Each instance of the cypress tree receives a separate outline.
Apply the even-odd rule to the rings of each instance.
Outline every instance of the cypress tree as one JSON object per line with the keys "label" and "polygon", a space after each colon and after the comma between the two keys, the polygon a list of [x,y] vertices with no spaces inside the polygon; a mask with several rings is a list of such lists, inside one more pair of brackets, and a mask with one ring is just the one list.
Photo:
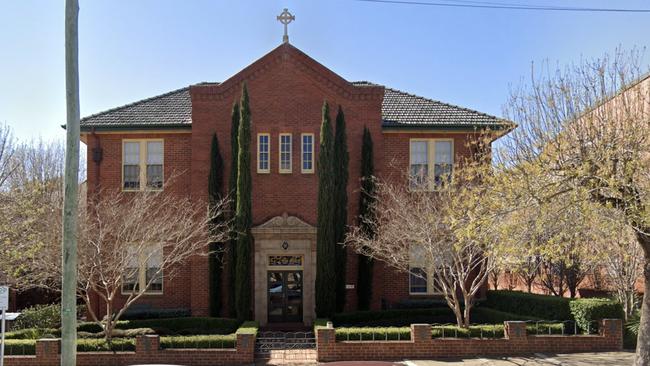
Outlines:
{"label": "cypress tree", "polygon": [[334,214],[333,219],[335,243],[336,279],[336,312],[343,312],[346,299],[346,272],[347,256],[346,247],[344,246],[345,236],[347,232],[348,207],[348,200],[347,193],[349,157],[347,142],[345,117],[341,106],[339,106],[336,119],[336,125],[333,154],[334,184]]}
{"label": "cypress tree", "polygon": [[317,265],[315,289],[316,313],[318,317],[327,318],[334,314],[336,307],[335,240],[333,227],[334,205],[333,199],[334,185],[333,152],[333,138],[328,105],[325,101],[322,111],[322,121],[320,135],[320,147],[318,163],[318,179],[319,183],[318,190],[317,247]]}
{"label": "cypress tree", "polygon": [[[222,287],[221,289],[222,277],[223,247],[223,243],[211,242],[209,248],[210,248],[209,261],[209,309],[211,317],[217,317],[220,315],[222,303],[221,299]],[[212,137],[210,159],[210,167],[208,183],[208,209],[210,214],[212,214],[223,198],[222,192],[223,188],[223,160],[220,151],[217,135],[215,133]],[[211,217],[210,229],[213,233],[223,222],[224,217],[221,215]]]}
{"label": "cypress tree", "polygon": [[[237,189],[239,142],[238,143],[240,113],[238,101],[233,104],[231,116],[231,159],[229,185],[230,210],[233,217],[236,210],[237,198]],[[232,318],[236,317],[235,297],[236,259],[236,234],[234,230],[232,231],[227,254],[229,281],[229,294],[228,315]]]}
{"label": "cypress tree", "polygon": [[[362,232],[369,237],[374,237],[373,229],[368,220],[374,220],[374,213],[373,208],[376,188],[375,190],[373,151],[373,144],[370,132],[365,126],[364,128],[362,144],[361,179],[361,189],[359,201],[359,217],[358,221]],[[373,264],[372,258],[360,254],[358,257],[358,273],[357,288],[358,306],[359,310],[369,310],[372,296]]]}
{"label": "cypress tree", "polygon": [[252,226],[251,205],[252,181],[250,164],[251,158],[250,154],[251,122],[249,99],[246,84],[244,84],[242,92],[238,139],[239,146],[238,153],[237,200],[235,219],[235,227],[237,235],[236,264],[235,289],[237,319],[241,321],[247,320],[250,316],[251,294],[250,257],[252,242],[251,224]]}

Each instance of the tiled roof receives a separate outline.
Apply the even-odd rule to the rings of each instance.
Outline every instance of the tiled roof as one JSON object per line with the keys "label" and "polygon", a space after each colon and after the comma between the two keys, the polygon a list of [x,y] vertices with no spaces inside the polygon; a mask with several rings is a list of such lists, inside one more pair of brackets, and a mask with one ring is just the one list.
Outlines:
{"label": "tiled roof", "polygon": [[[432,127],[452,127],[456,128],[469,127],[508,127],[509,122],[494,116],[462,107],[422,97],[391,88],[385,86],[385,91],[382,109],[383,127],[417,127],[421,128]],[[372,83],[362,81],[353,83],[360,86],[367,85],[377,85]]]}
{"label": "tiled roof", "polygon": [[88,130],[94,127],[103,129],[169,127],[178,127],[191,126],[191,103],[189,91],[189,87],[185,87],[167,93],[142,100],[85,117],[81,119],[81,128]]}
{"label": "tiled roof", "polygon": [[[382,107],[383,127],[388,128],[483,128],[487,127],[506,128],[511,125],[508,121],[480,112],[403,92],[392,88],[385,87],[385,93]],[[168,128],[173,127],[191,127],[191,101],[188,87],[180,89],[85,117],[81,121],[81,128],[86,131],[93,128],[102,129]],[[377,85],[367,82],[354,82],[353,84],[360,87]]]}

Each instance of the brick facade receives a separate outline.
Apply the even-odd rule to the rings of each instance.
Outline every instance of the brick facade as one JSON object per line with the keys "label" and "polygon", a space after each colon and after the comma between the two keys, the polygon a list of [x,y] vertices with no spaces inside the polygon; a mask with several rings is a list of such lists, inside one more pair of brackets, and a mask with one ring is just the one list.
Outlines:
{"label": "brick facade", "polygon": [[496,356],[505,355],[518,355],[549,352],[558,353],[609,351],[617,351],[622,349],[622,321],[618,319],[606,319],[601,321],[600,335],[568,336],[557,335],[539,336],[527,335],[525,322],[505,322],[505,337],[501,339],[460,339],[456,338],[432,339],[431,332],[431,326],[427,324],[415,324],[411,326],[411,341],[335,341],[335,328],[323,328],[317,329],[317,350],[319,362],[330,362],[352,360],[390,360],[462,357]]}
{"label": "brick facade", "polygon": [[[183,129],[127,130],[84,132],[83,138],[88,147],[88,194],[92,195],[104,189],[121,189],[122,139],[159,138],[164,140],[164,177],[175,176],[173,184],[164,188],[165,192],[191,197],[198,207],[206,206],[211,137],[216,132],[225,164],[225,186],[230,175],[231,147],[230,139],[231,107],[240,98],[242,83],[246,83],[249,91],[252,117],[251,154],[253,197],[253,225],[257,226],[284,214],[297,217],[312,226],[316,226],[317,206],[317,173],[303,174],[301,170],[300,137],[302,133],[314,134],[314,166],[318,158],[318,145],[323,101],[329,102],[333,122],[338,106],[342,107],[346,117],[348,146],[350,155],[348,192],[349,210],[348,223],[354,224],[358,209],[362,135],[364,126],[369,129],[374,142],[375,174],[383,179],[404,179],[409,163],[409,138],[451,138],[454,142],[455,162],[472,155],[467,144],[474,132],[442,132],[435,130],[400,132],[382,130],[382,104],[385,90],[383,86],[353,84],[345,80],[287,43],[277,48],[224,82],[196,84],[190,87],[192,123]],[[173,280],[164,279],[164,294],[145,296],[139,303],[158,308],[188,308],[195,317],[208,315],[208,258],[200,256],[187,263]],[[391,307],[398,301],[409,299],[408,276],[377,263],[374,268],[372,309]],[[279,133],[292,133],[292,173],[280,175],[278,167]],[[270,174],[257,173],[257,133],[270,133]],[[357,255],[349,249],[347,268],[347,284],[357,286]],[[350,288],[347,292],[346,310],[357,310],[356,290]],[[224,274],[223,301],[228,302],[228,276]],[[99,147],[103,153],[101,162],[93,161],[93,151]],[[103,315],[103,307],[96,301],[98,314]],[[252,266],[262,265],[253,261]]]}

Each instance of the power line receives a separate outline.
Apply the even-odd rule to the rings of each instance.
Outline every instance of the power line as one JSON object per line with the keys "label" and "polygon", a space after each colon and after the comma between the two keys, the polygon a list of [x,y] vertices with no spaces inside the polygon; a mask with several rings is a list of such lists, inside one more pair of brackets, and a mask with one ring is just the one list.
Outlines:
{"label": "power line", "polygon": [[456,3],[442,2],[431,2],[407,0],[354,0],[365,2],[391,4],[425,6],[468,8],[496,9],[519,10],[550,11],[592,12],[607,12],[630,13],[650,13],[650,9],[635,9],[613,8],[568,7],[515,4],[500,3],[492,2],[461,0],[445,0],[457,2]]}

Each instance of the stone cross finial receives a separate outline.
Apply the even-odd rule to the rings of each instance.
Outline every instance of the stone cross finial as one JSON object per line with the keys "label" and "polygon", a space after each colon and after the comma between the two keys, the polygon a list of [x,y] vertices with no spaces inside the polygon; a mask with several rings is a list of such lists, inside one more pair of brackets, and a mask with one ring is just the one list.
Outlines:
{"label": "stone cross finial", "polygon": [[284,28],[283,43],[287,43],[289,42],[288,31],[288,24],[291,22],[295,20],[295,16],[290,13],[287,8],[284,8],[283,12],[275,18],[279,21],[284,25]]}

